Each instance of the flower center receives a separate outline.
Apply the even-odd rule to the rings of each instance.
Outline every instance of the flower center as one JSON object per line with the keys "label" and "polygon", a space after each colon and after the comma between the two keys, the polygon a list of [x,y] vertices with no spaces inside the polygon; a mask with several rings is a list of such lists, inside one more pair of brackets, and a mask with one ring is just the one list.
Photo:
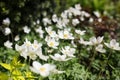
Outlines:
{"label": "flower center", "polygon": [[54,46],[54,43],[52,42],[50,42],[50,46]]}
{"label": "flower center", "polygon": [[40,70],[41,72],[45,72],[46,69],[43,67],[41,67]]}
{"label": "flower center", "polygon": [[63,36],[64,38],[68,38],[68,34],[64,34]]}

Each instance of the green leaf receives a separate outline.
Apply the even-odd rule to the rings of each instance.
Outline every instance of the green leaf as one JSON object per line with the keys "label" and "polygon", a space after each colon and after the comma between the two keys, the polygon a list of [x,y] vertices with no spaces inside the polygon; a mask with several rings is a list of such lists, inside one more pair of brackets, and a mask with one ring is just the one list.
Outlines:
{"label": "green leaf", "polygon": [[0,80],[8,80],[9,77],[5,74],[4,73],[0,73]]}
{"label": "green leaf", "polygon": [[2,63],[0,63],[0,65],[6,69],[11,70],[12,69],[10,64]]}

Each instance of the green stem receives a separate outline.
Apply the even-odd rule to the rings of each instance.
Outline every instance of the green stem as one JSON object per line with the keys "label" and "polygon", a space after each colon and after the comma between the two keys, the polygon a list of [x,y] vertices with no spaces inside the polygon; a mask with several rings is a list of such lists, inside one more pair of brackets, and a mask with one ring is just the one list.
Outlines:
{"label": "green stem", "polygon": [[[87,73],[91,67],[91,65],[93,62],[95,58],[96,54],[95,45],[92,49],[93,51],[93,55],[91,59],[90,63],[86,70],[86,73]],[[86,74],[85,79],[86,80],[87,80],[87,74]]]}
{"label": "green stem", "polygon": [[[106,67],[107,64],[112,53],[111,49],[107,59],[104,64],[101,68],[101,69]],[[99,72],[97,80],[99,80],[99,79],[102,74],[102,70],[99,71],[101,72]]]}

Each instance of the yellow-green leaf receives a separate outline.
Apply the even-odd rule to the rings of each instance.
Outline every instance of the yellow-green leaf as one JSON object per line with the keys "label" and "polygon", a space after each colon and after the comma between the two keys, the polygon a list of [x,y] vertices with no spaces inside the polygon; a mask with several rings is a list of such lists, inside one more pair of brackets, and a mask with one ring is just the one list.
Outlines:
{"label": "yellow-green leaf", "polygon": [[4,63],[0,63],[0,65],[6,69],[11,70],[12,70],[11,65],[9,64]]}

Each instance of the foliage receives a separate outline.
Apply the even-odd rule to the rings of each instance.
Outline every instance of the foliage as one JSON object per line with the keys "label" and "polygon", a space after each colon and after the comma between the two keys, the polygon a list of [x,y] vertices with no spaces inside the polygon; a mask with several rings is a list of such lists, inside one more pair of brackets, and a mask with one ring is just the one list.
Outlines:
{"label": "foliage", "polygon": [[[34,0],[36,1],[28,0],[15,0],[12,2],[9,0],[2,0],[0,3],[1,16],[0,21],[0,31],[1,29],[0,36],[1,40],[0,41],[0,80],[58,80],[120,80],[120,44],[119,46],[120,41],[119,34],[120,34],[119,29],[119,23],[117,23],[119,17],[115,18],[120,14],[115,15],[115,12],[119,13],[119,8],[120,0],[118,3],[111,0],[53,0]],[[6,32],[5,28],[9,28]],[[117,6],[113,5],[117,3]],[[75,3],[81,3],[80,4]]]}

